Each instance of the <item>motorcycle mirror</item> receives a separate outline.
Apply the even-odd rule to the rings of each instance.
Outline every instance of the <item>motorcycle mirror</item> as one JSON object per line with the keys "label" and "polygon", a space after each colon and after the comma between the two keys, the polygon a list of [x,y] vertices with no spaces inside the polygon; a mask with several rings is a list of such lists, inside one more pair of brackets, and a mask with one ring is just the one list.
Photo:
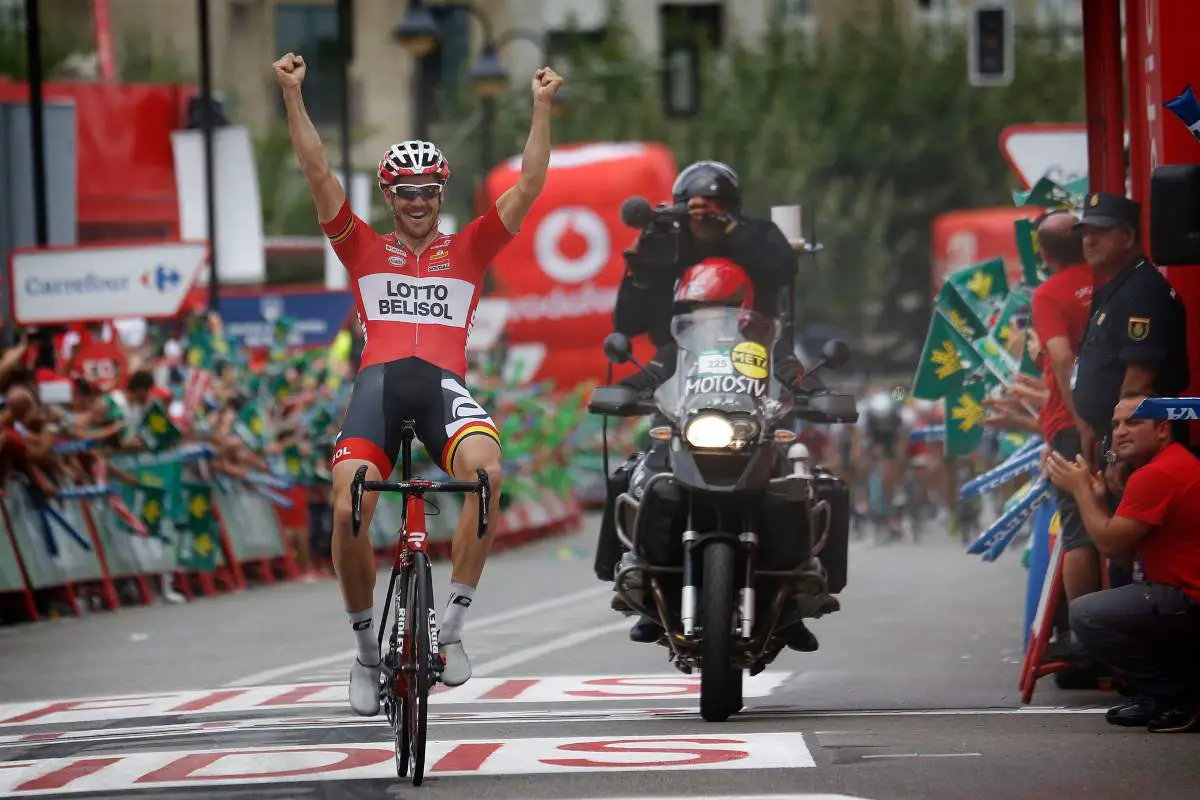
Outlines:
{"label": "motorcycle mirror", "polygon": [[847,343],[842,340],[836,339],[831,339],[825,343],[822,349],[822,357],[826,366],[833,370],[839,370],[846,366],[851,356],[851,352]]}
{"label": "motorcycle mirror", "polygon": [[606,337],[603,344],[603,350],[608,360],[614,364],[623,364],[630,360],[632,356],[632,346],[628,336],[615,332]]}

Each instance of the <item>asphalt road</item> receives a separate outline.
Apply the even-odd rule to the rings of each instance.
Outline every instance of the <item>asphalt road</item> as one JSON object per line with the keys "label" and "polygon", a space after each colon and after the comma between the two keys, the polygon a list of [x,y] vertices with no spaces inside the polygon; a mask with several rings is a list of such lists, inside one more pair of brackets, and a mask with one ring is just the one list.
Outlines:
{"label": "asphalt road", "polygon": [[[783,653],[767,672],[746,682],[746,711],[724,724],[706,724],[697,715],[696,678],[676,673],[659,647],[628,642],[626,620],[608,608],[608,590],[590,574],[593,517],[581,533],[498,554],[489,565],[464,635],[476,676],[465,686],[440,691],[432,701],[428,777],[420,789],[394,778],[389,731],[384,720],[353,717],[344,698],[352,638],[333,582],[275,586],[171,608],[158,606],[0,630],[0,795],[129,798],[607,798],[954,798],[1194,798],[1200,773],[1196,737],[1155,735],[1107,727],[1100,713],[1114,697],[1094,692],[1062,692],[1043,679],[1031,707],[1020,708],[1017,690],[1024,574],[1013,553],[990,565],[965,557],[951,540],[930,536],[919,546],[856,547],[841,612],[811,624],[822,643],[817,654]],[[446,570],[438,569],[439,596],[444,595]]]}

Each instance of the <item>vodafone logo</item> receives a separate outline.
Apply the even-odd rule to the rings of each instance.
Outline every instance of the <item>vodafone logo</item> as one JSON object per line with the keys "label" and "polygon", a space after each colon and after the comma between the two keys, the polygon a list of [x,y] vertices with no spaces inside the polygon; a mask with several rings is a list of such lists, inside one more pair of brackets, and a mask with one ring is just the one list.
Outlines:
{"label": "vodafone logo", "polygon": [[610,235],[602,218],[594,210],[580,206],[570,206],[557,209],[543,219],[535,234],[534,249],[536,259],[543,272],[558,283],[577,284],[595,277],[608,262],[611,251]]}

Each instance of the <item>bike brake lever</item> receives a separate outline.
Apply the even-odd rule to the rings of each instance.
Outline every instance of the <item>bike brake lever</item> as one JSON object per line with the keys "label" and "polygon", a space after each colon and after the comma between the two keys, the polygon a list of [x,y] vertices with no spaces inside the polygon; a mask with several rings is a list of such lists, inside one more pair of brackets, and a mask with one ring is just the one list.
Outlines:
{"label": "bike brake lever", "polygon": [[350,490],[351,494],[352,514],[352,536],[357,538],[362,519],[362,506],[363,486],[367,473],[367,465],[362,465],[357,470],[351,484]]}
{"label": "bike brake lever", "polygon": [[483,469],[478,469],[477,476],[480,484],[479,493],[478,538],[482,539],[486,537],[489,523],[489,510],[491,495],[490,484],[487,471]]}

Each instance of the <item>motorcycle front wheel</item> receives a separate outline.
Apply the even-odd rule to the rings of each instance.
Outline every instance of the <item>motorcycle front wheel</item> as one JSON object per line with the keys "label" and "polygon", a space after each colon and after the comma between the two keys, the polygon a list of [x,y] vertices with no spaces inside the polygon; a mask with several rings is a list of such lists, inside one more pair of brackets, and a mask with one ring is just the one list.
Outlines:
{"label": "motorcycle front wheel", "polygon": [[742,706],[741,673],[733,664],[735,592],[736,554],[733,543],[717,540],[704,546],[701,594],[701,622],[702,626],[700,711],[702,718],[709,722],[722,722]]}

